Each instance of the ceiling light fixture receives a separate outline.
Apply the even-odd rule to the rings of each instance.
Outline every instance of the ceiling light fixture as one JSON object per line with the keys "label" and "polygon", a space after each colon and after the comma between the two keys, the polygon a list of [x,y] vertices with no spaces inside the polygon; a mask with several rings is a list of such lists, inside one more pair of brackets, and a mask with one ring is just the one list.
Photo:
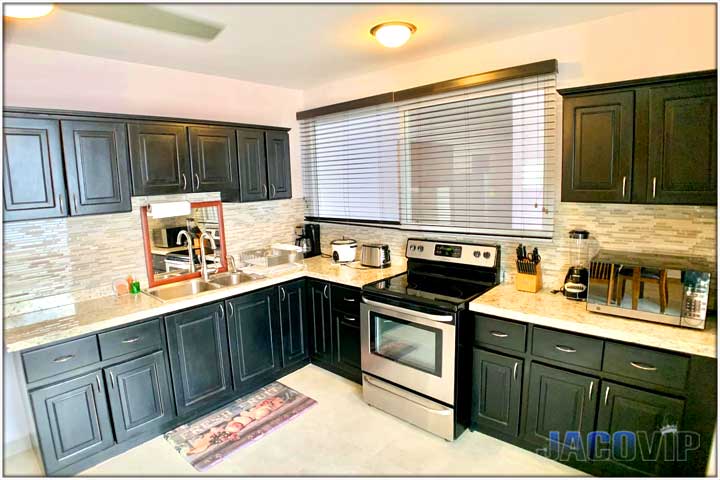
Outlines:
{"label": "ceiling light fixture", "polygon": [[4,17],[23,18],[32,18],[41,17],[49,14],[53,10],[54,6],[51,4],[4,4]]}
{"label": "ceiling light fixture", "polygon": [[386,22],[375,26],[369,32],[383,45],[390,48],[396,48],[405,44],[411,36],[417,30],[416,26],[410,23],[398,21],[394,21],[390,22]]}

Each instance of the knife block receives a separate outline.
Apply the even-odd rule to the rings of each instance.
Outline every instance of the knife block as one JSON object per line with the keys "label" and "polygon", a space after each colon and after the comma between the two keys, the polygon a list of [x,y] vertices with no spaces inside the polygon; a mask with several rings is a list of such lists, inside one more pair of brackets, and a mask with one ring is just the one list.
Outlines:
{"label": "knife block", "polygon": [[535,265],[536,274],[530,274],[517,272],[515,278],[516,289],[519,291],[534,293],[542,289],[542,277],[541,262]]}

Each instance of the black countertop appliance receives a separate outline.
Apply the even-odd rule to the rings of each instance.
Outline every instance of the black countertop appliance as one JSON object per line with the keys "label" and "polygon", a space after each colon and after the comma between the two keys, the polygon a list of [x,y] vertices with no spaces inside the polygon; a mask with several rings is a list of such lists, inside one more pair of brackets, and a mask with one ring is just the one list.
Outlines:
{"label": "black countertop appliance", "polygon": [[589,232],[585,230],[572,230],[569,235],[570,240],[569,253],[570,266],[566,275],[564,283],[563,290],[565,297],[572,300],[581,301],[585,301],[587,298],[589,282],[588,256],[589,246]]}

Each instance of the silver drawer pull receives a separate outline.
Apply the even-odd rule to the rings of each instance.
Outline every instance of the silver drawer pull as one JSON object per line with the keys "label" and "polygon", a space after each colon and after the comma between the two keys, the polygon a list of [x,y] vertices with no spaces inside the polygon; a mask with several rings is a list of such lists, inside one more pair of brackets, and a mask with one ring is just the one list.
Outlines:
{"label": "silver drawer pull", "polygon": [[72,354],[69,355],[62,356],[54,359],[53,360],[54,363],[63,363],[68,361],[74,358],[76,356]]}
{"label": "silver drawer pull", "polygon": [[346,321],[350,321],[355,322],[357,319],[354,317],[344,316],[344,318]]}
{"label": "silver drawer pull", "polygon": [[576,349],[569,347],[561,345],[556,345],[555,348],[557,350],[566,353],[576,353]]}
{"label": "silver drawer pull", "polygon": [[498,338],[504,338],[508,337],[508,334],[503,332],[495,331],[491,331],[490,334]]}
{"label": "silver drawer pull", "polygon": [[658,369],[657,368],[651,365],[645,364],[644,363],[631,361],[630,364],[634,367],[641,370],[648,371],[655,371]]}
{"label": "silver drawer pull", "polygon": [[130,344],[135,343],[140,340],[140,337],[138,336],[130,338],[129,338],[122,340],[122,343],[126,344]]}
{"label": "silver drawer pull", "polygon": [[351,303],[356,301],[356,299],[354,298],[349,298],[345,297],[342,299],[346,302],[350,302]]}

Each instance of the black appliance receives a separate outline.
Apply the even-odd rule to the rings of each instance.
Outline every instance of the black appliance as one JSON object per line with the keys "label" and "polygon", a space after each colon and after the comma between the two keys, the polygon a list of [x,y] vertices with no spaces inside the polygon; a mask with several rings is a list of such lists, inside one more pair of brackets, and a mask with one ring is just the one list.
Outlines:
{"label": "black appliance", "polygon": [[569,232],[569,237],[570,241],[569,248],[569,268],[564,281],[563,291],[566,298],[578,301],[585,301],[587,298],[589,283],[588,255],[589,249],[589,232],[585,230],[580,230],[576,229]]}
{"label": "black appliance", "polygon": [[320,232],[320,224],[305,223],[304,226],[304,237],[308,240],[309,244],[309,252],[304,254],[304,257],[307,258],[313,257],[321,255]]}
{"label": "black appliance", "polygon": [[469,424],[471,392],[465,391],[471,383],[473,320],[467,308],[470,301],[499,283],[500,273],[500,246],[416,239],[409,239],[406,248],[408,272],[363,286],[361,310],[361,356],[363,395],[367,403],[425,429],[450,441],[462,433]]}

